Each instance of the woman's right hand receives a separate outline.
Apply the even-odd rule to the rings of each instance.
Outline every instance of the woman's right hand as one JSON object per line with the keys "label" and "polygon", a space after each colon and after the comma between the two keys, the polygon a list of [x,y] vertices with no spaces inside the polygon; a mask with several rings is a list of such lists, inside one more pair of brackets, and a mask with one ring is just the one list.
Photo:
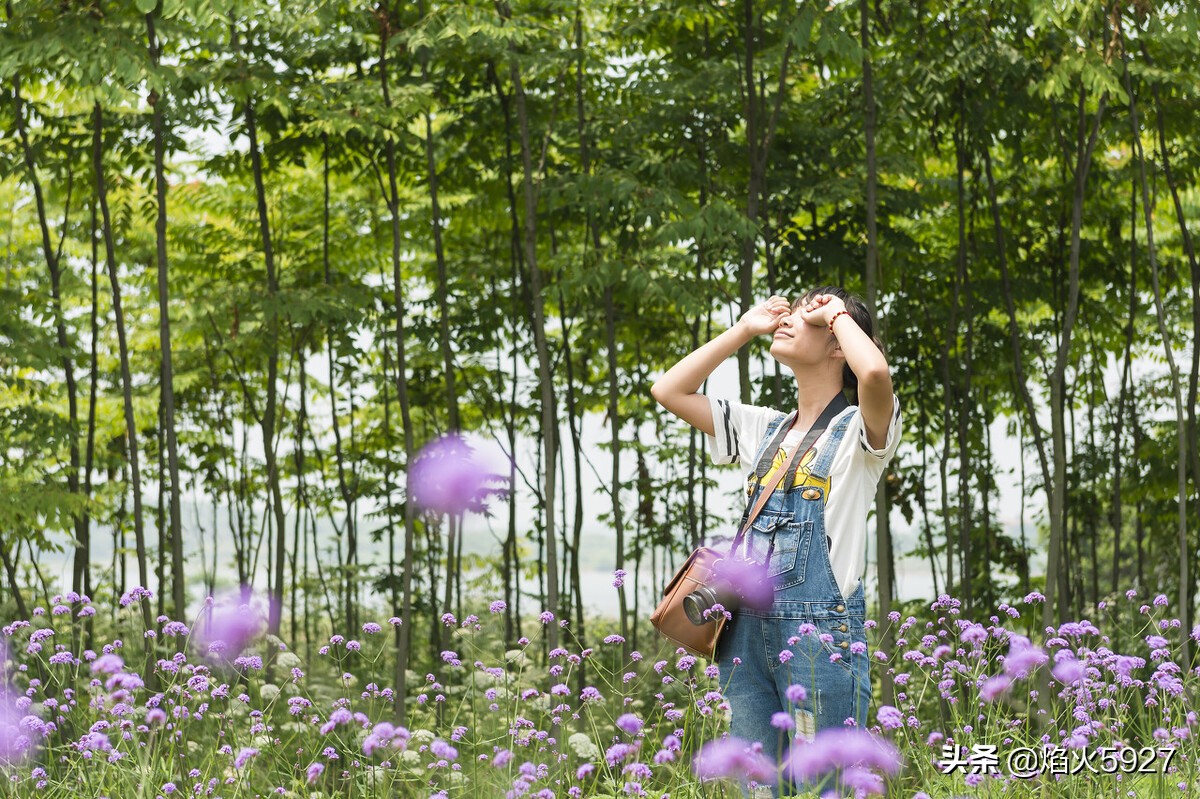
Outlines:
{"label": "woman's right hand", "polygon": [[738,324],[742,326],[747,332],[754,336],[774,333],[781,319],[791,312],[791,303],[784,297],[776,295],[746,312],[739,320]]}

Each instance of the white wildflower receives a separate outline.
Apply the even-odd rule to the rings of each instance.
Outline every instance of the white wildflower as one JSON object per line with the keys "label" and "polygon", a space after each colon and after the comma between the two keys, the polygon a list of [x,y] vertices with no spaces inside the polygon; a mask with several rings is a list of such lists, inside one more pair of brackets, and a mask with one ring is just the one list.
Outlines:
{"label": "white wildflower", "polygon": [[568,741],[568,745],[581,759],[590,761],[599,759],[601,752],[587,734],[580,732],[576,732],[569,737]]}

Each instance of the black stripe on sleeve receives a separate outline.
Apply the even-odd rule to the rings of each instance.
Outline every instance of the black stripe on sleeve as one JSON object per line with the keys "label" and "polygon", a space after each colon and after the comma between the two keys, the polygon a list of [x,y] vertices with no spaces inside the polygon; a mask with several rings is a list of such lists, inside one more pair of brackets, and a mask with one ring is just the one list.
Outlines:
{"label": "black stripe on sleeve", "polygon": [[732,445],[733,463],[740,463],[740,440],[736,429],[731,425],[731,412],[727,403],[726,414],[726,421],[727,429],[732,435],[733,447]]}
{"label": "black stripe on sleeve", "polygon": [[731,413],[728,401],[722,400],[716,401],[722,413],[724,436],[725,452],[731,455],[733,459],[732,462],[737,463],[739,459],[736,443],[736,433],[731,430]]}

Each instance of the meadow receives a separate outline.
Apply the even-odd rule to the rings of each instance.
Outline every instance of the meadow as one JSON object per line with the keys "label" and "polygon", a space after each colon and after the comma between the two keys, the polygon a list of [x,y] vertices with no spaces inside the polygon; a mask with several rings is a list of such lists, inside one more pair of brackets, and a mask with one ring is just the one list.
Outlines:
{"label": "meadow", "polygon": [[[1200,208],[1200,3],[689,0],[542,2],[291,0],[27,0],[7,3],[0,29],[0,209],[4,209],[0,336],[0,797],[359,797],[740,798],[748,781],[820,795],[1082,797],[1198,796],[1196,718],[1200,528],[1200,264],[1195,245]],[[833,728],[776,753],[730,739],[724,673],[654,637],[638,585],[661,586],[692,548],[735,532],[744,480],[701,430],[673,417],[651,392],[668,370],[771,296],[795,298],[828,283],[858,294],[872,311],[902,416],[901,443],[881,476],[860,574],[878,608],[863,645],[843,650],[801,626],[777,666],[796,675],[788,702],[804,709],[813,657],[867,659],[874,691],[862,728]],[[800,397],[763,334],[710,372],[710,398],[790,411]],[[596,583],[617,598],[611,618],[586,613]],[[913,595],[898,578],[910,564],[932,588]],[[780,713],[777,728],[796,736],[794,713]]]}
{"label": "meadow", "polygon": [[[159,619],[145,630],[139,604],[153,601],[149,590],[135,589],[120,598],[116,612],[75,594],[52,597],[53,605],[3,625],[3,696],[0,700],[0,795],[16,797],[415,797],[437,799],[452,797],[740,797],[743,785],[797,784],[796,795],[929,797],[980,796],[1190,796],[1197,781],[1196,713],[1191,708],[1200,672],[1182,662],[1184,641],[1200,641],[1200,628],[1184,631],[1163,596],[1141,597],[1134,592],[1098,604],[1093,617],[1034,633],[1043,597],[1035,592],[983,619],[962,619],[957,599],[943,595],[919,615],[868,621],[870,646],[847,657],[870,657],[874,694],[868,729],[824,729],[776,759],[728,736],[728,712],[716,667],[654,639],[656,651],[631,651],[621,636],[593,626],[594,646],[580,647],[569,625],[544,611],[514,649],[503,647],[504,601],[493,601],[465,618],[442,617],[455,648],[444,651],[435,674],[407,673],[410,701],[402,724],[394,700],[390,638],[403,619],[381,619],[333,634],[307,661],[265,629],[262,604],[252,597],[207,601],[194,620]],[[547,652],[544,633],[557,624],[565,646]],[[779,660],[800,677],[806,664],[787,652]],[[880,702],[883,680],[892,684],[895,704]],[[798,684],[789,696],[803,706],[806,692]],[[890,652],[878,647],[888,634],[896,643]],[[788,730],[793,720],[781,713],[776,725]]]}

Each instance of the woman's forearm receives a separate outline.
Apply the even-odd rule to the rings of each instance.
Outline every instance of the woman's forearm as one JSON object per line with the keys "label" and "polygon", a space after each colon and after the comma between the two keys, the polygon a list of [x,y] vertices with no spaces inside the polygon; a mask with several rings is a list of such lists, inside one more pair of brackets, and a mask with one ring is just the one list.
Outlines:
{"label": "woman's forearm", "polygon": [[696,393],[704,382],[720,364],[736,352],[753,338],[753,334],[740,322],[687,355],[675,364],[652,385],[651,392],[655,399],[661,401],[662,397],[678,394],[686,395]]}
{"label": "woman's forearm", "polygon": [[719,365],[752,339],[755,335],[748,325],[741,321],[687,355],[670,368],[651,387],[651,395],[664,408],[703,432],[713,436],[714,427],[708,398],[697,393],[703,383]]}
{"label": "woman's forearm", "polygon": [[869,443],[876,449],[884,448],[893,414],[893,385],[886,358],[873,341],[854,321],[848,314],[842,314],[833,321],[833,330],[848,364],[858,381],[858,401]]}
{"label": "woman's forearm", "polygon": [[886,378],[890,384],[889,366],[884,355],[869,336],[855,322],[848,313],[839,316],[834,322],[833,330],[848,365],[860,382],[875,382]]}

